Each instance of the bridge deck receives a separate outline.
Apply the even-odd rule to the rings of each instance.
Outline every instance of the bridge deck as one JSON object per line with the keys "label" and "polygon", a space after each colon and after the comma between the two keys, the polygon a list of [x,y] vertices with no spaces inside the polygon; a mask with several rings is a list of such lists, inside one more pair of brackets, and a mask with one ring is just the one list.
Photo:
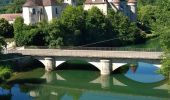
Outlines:
{"label": "bridge deck", "polygon": [[5,53],[20,53],[24,55],[39,56],[59,56],[76,57],[87,57],[104,58],[131,58],[136,59],[134,58],[141,59],[161,59],[161,55],[164,53],[160,52],[152,52],[136,51],[112,51],[96,50],[70,50],[54,49],[27,49],[23,50],[10,50]]}

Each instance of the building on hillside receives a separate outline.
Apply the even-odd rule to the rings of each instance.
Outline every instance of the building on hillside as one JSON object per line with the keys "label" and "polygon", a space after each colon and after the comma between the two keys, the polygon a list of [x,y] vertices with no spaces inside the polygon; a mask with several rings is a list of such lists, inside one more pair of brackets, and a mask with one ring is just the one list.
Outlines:
{"label": "building on hillside", "polygon": [[4,18],[6,20],[10,23],[13,23],[17,17],[22,17],[22,13],[19,13],[15,14],[0,14],[0,19]]}
{"label": "building on hillside", "polygon": [[96,7],[100,9],[103,13],[103,14],[107,15],[108,9],[109,8],[111,8],[116,11],[120,11],[122,12],[127,16],[128,16],[131,21],[136,21],[137,19],[137,0],[126,0],[128,1],[124,0],[126,1],[114,0],[86,0],[84,4],[84,10],[88,10],[95,6]]}
{"label": "building on hillside", "polygon": [[56,0],[27,0],[25,4],[23,6],[23,15],[24,23],[28,25],[29,24],[34,24],[43,20],[45,20],[49,21],[53,19],[54,18],[59,17],[59,16],[63,10],[67,5],[71,5],[74,6],[77,4],[73,1],[75,0],[64,0],[64,2],[62,4],[58,5],[57,6]]}

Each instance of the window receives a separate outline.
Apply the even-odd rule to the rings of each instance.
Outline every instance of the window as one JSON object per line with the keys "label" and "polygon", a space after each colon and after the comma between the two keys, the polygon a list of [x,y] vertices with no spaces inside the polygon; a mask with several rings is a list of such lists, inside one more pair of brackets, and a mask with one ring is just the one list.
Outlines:
{"label": "window", "polygon": [[41,9],[40,12],[40,14],[43,14],[43,9]]}
{"label": "window", "polygon": [[58,14],[58,9],[56,7],[55,11],[56,9],[56,14]]}
{"label": "window", "polygon": [[37,13],[36,12],[34,8],[33,7],[32,12],[33,15]]}

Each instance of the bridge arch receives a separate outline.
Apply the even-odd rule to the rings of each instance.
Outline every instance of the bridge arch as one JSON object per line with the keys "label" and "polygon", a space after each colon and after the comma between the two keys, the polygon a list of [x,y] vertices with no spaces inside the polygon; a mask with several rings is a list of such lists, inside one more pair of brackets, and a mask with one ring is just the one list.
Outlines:
{"label": "bridge arch", "polygon": [[91,70],[99,70],[100,72],[100,68],[98,67],[98,63],[94,62],[88,62],[87,60],[83,59],[67,59],[64,61],[65,60],[61,61],[56,60],[55,62],[55,66],[56,68],[54,69],[76,69]]}

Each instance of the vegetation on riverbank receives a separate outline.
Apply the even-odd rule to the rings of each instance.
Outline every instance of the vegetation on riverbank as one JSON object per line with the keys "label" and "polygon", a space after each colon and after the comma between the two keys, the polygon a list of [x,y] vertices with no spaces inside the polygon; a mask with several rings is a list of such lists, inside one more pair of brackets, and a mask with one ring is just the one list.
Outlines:
{"label": "vegetation on riverbank", "polygon": [[[0,83],[3,82],[7,82],[5,81],[11,77],[12,76],[16,74],[14,73],[22,72],[26,72],[40,67],[44,67],[43,66],[40,62],[36,60],[31,58],[32,57],[26,57],[21,55],[15,54],[9,54],[7,55],[1,55],[0,58]],[[32,66],[35,65],[37,66]]]}
{"label": "vegetation on riverbank", "polygon": [[21,46],[25,45],[30,46],[30,45],[43,46],[53,46],[57,47],[62,46],[79,46],[83,45],[97,42],[102,41],[106,41],[108,42],[97,43],[89,46],[105,46],[109,47],[126,45],[130,44],[143,43],[145,40],[145,33],[143,33],[138,29],[136,24],[130,21],[128,17],[123,15],[121,12],[117,12],[117,13],[111,10],[109,11],[107,16],[103,15],[103,14],[98,8],[94,7],[90,10],[88,11],[84,11],[82,7],[77,7],[67,6],[64,10],[62,14],[59,19],[54,19],[50,22],[49,23],[45,21],[37,24],[31,25],[25,25],[23,19],[21,18],[17,18],[13,24],[14,28],[14,33],[15,39],[17,46]]}
{"label": "vegetation on riverbank", "polygon": [[0,82],[4,81],[10,78],[12,74],[12,69],[8,66],[6,66],[0,65]]}

